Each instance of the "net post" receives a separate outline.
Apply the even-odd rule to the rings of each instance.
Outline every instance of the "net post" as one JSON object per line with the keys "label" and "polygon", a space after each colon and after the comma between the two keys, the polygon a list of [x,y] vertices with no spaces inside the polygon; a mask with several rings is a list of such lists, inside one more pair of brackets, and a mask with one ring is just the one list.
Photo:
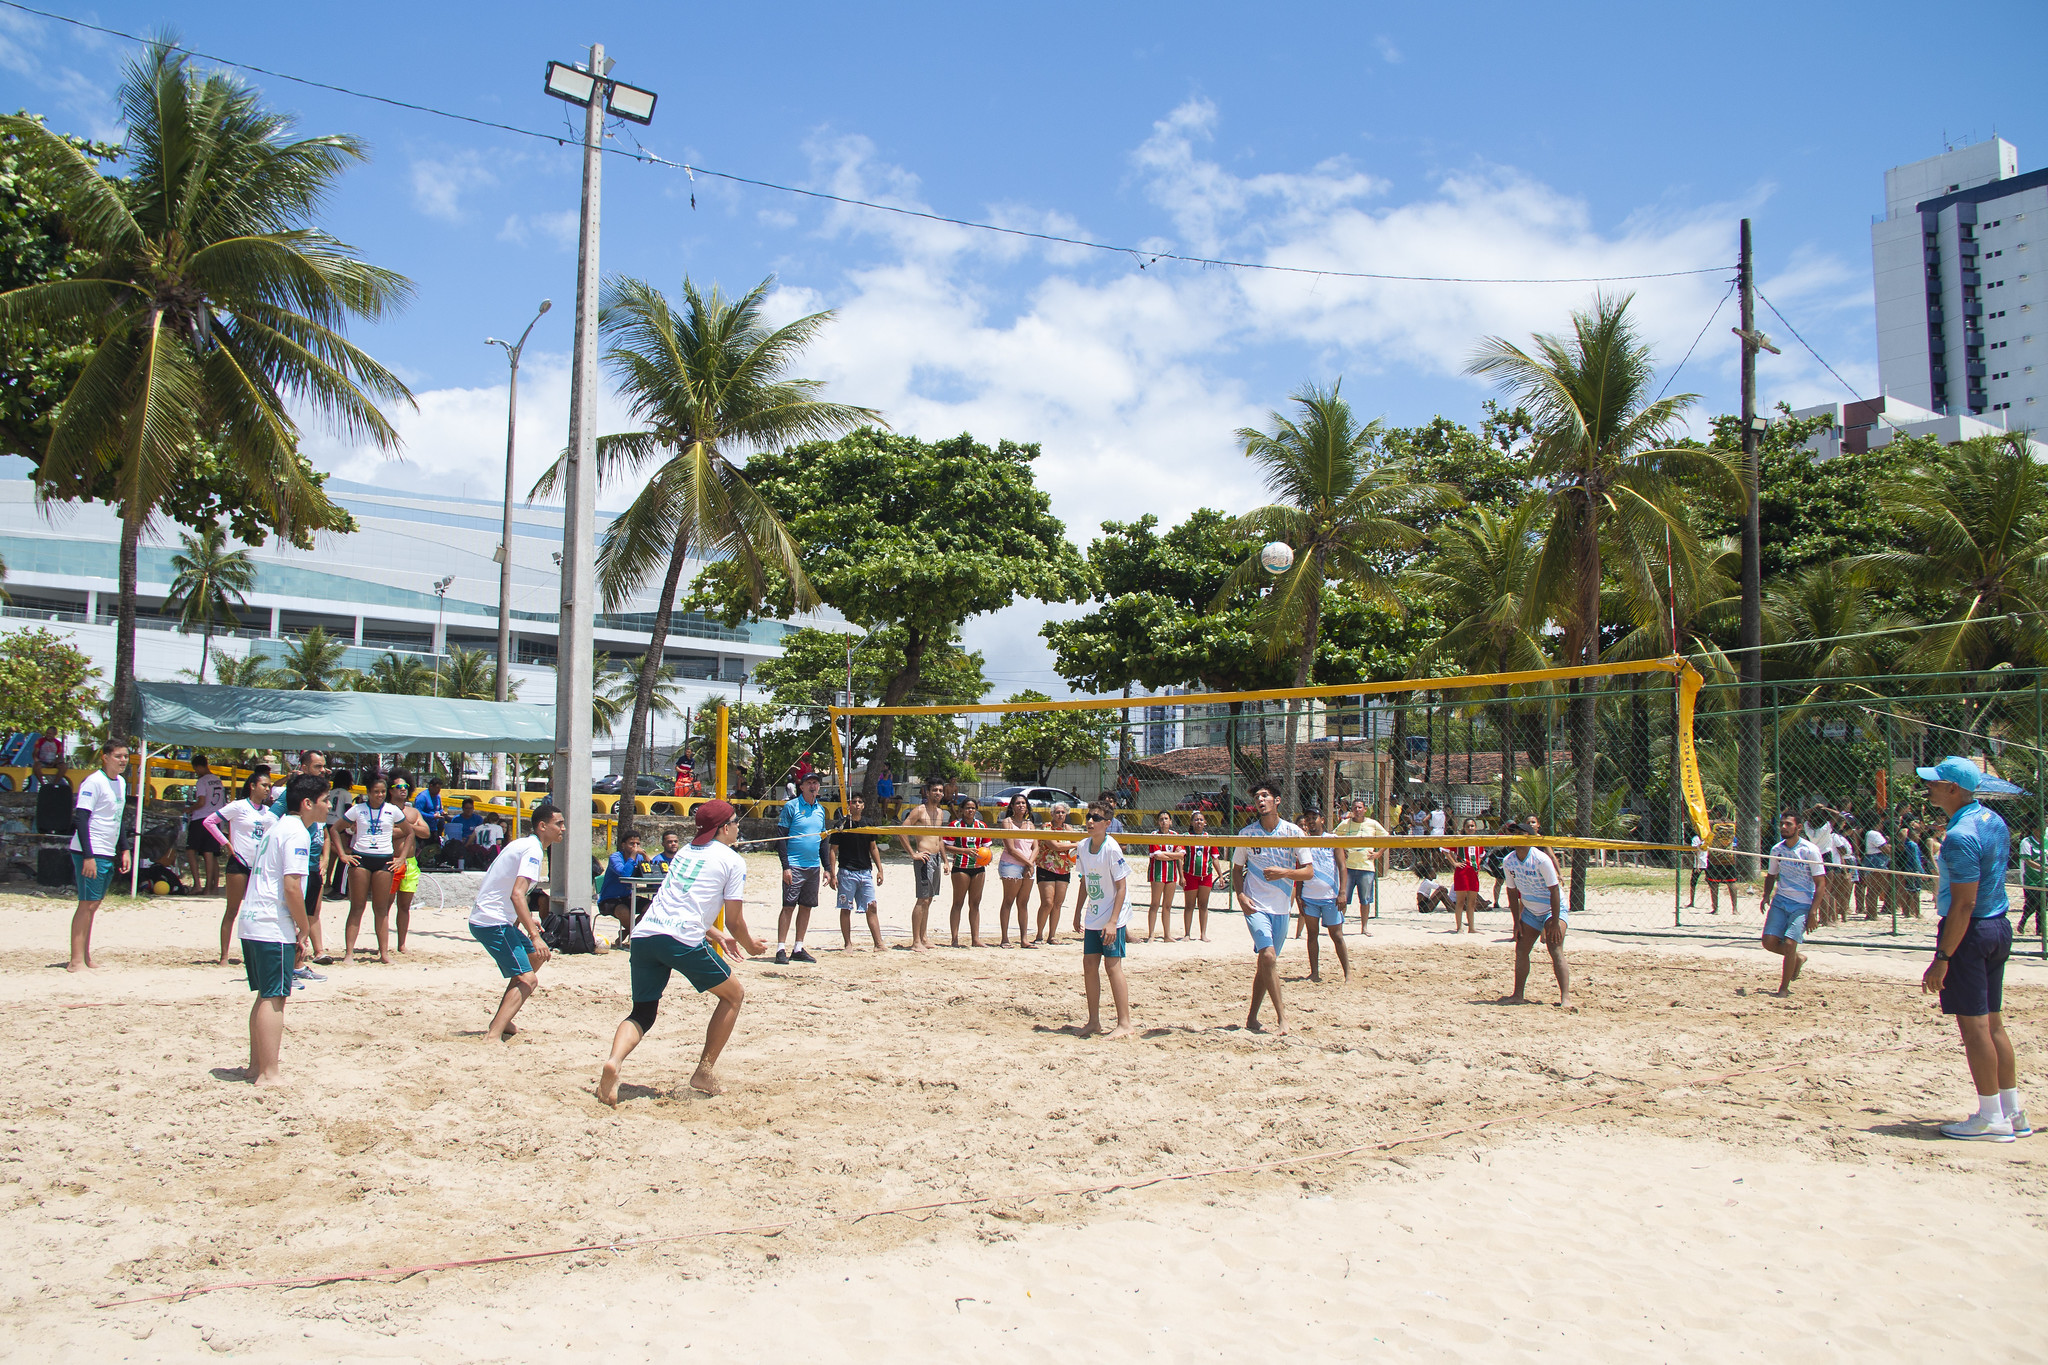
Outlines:
{"label": "net post", "polygon": [[[846,815],[849,793],[849,776],[846,752],[842,745],[838,728],[839,708],[828,708],[828,730],[830,734],[840,797],[841,815]],[[849,740],[851,727],[849,724]]]}

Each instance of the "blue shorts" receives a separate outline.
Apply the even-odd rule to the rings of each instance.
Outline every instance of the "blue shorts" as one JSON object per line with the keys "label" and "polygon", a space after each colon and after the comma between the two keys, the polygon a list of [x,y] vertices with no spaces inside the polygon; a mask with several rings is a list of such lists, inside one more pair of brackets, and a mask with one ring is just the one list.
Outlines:
{"label": "blue shorts", "polygon": [[1764,935],[1787,940],[1796,943],[1803,943],[1811,903],[1802,904],[1791,901],[1782,896],[1775,896],[1768,910],[1763,931]]}
{"label": "blue shorts", "polygon": [[1120,926],[1115,932],[1113,940],[1105,940],[1103,930],[1084,930],[1083,956],[1098,956],[1120,959],[1127,955],[1127,929]]}
{"label": "blue shorts", "polygon": [[2010,921],[2004,914],[1974,919],[1950,960],[1939,997],[1942,1012],[1949,1015],[1978,1016],[2002,1012],[2002,992],[2003,974],[2014,937]]}
{"label": "blue shorts", "polygon": [[296,963],[297,944],[244,939],[240,942],[248,985],[262,998],[289,998],[293,989],[293,973]]}
{"label": "blue shorts", "polygon": [[83,870],[85,859],[84,855],[75,851],[71,854],[78,899],[83,902],[96,902],[104,899],[119,855],[98,856],[95,860],[97,875],[91,878],[85,876]]}
{"label": "blue shorts", "polygon": [[[1519,914],[1520,924],[1534,930],[1541,930],[1551,917],[1552,907],[1543,907],[1540,912],[1533,912],[1524,901],[1524,907]],[[1568,911],[1560,908],[1556,912],[1556,918],[1562,926],[1568,927]]]}
{"label": "blue shorts", "polygon": [[870,911],[875,908],[876,900],[873,872],[842,870],[838,872],[837,904],[842,911]]}
{"label": "blue shorts", "polygon": [[1301,913],[1304,917],[1328,926],[1342,926],[1345,916],[1337,901],[1331,900],[1304,898],[1301,902]]}
{"label": "blue shorts", "polygon": [[1350,904],[1353,893],[1357,894],[1359,905],[1363,908],[1370,908],[1374,902],[1376,870],[1372,868],[1356,869],[1347,867],[1345,888],[1338,902],[1340,907]]}
{"label": "blue shorts", "polygon": [[516,925],[479,925],[472,923],[469,927],[473,937],[486,948],[504,978],[509,979],[533,972],[528,938]]}
{"label": "blue shorts", "polygon": [[730,978],[733,973],[725,961],[707,942],[692,946],[664,933],[633,937],[630,942],[630,974],[633,998],[636,1004],[661,1000],[673,971],[680,971],[699,993],[714,989]]}
{"label": "blue shorts", "polygon": [[1873,854],[1867,854],[1863,860],[1864,866],[1873,870],[1887,870],[1890,865],[1890,856],[1888,852],[1880,852]]}
{"label": "blue shorts", "polygon": [[1255,953],[1261,953],[1269,949],[1277,954],[1283,949],[1288,937],[1292,916],[1287,913],[1255,912],[1245,916]]}

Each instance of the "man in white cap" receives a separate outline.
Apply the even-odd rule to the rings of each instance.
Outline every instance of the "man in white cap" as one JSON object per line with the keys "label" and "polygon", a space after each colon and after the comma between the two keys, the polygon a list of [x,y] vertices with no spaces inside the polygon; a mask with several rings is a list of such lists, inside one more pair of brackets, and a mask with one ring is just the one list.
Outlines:
{"label": "man in white cap", "polygon": [[1948,815],[1948,831],[1938,858],[1937,906],[1941,917],[1934,960],[1923,975],[1922,991],[1938,994],[1942,1012],[1955,1016],[1978,1101],[1977,1112],[1962,1121],[1940,1125],[1943,1136],[1963,1140],[2005,1142],[2033,1133],[2017,1094],[2016,1056],[2002,1019],[2002,980],[2013,937],[2004,880],[2012,837],[2004,820],[1976,799],[1984,776],[1970,759],[1950,755],[1933,767],[1915,769],[1928,786],[1930,800]]}

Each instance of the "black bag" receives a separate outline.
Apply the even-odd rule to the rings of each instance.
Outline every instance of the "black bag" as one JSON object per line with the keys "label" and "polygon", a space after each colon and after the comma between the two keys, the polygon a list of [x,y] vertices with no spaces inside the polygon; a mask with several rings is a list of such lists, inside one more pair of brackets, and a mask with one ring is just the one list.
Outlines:
{"label": "black bag", "polygon": [[542,939],[552,950],[565,954],[587,954],[596,952],[596,939],[590,915],[583,911],[551,912],[542,919]]}
{"label": "black bag", "polygon": [[44,834],[59,834],[73,830],[74,793],[67,780],[61,777],[45,777],[38,790],[35,811],[35,831]]}

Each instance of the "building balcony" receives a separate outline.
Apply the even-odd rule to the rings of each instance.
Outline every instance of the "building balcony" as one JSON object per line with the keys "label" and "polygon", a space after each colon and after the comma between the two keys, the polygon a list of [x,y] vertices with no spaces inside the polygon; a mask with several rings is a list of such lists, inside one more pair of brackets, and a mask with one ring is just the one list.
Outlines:
{"label": "building balcony", "polygon": [[1962,311],[1966,317],[1981,317],[1984,308],[1981,301],[1972,299],[1964,302],[1962,306]]}
{"label": "building balcony", "polygon": [[1961,273],[1961,283],[1966,287],[1977,287],[1981,285],[1981,275],[1978,271],[1966,269]]}
{"label": "building balcony", "polygon": [[1987,372],[1986,365],[1980,361],[1967,361],[1964,367],[1966,375],[1973,380],[1983,378]]}

